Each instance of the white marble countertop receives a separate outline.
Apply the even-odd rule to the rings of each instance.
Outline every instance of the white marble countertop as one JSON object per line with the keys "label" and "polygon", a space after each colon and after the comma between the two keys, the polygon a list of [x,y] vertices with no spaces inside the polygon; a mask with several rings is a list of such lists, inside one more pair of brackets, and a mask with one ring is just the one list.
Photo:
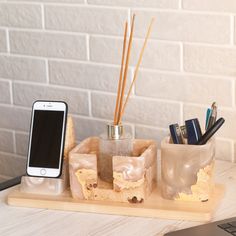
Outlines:
{"label": "white marble countertop", "polygon": [[[129,217],[125,216],[106,215],[98,214],[60,211],[41,209],[33,209],[8,206],[6,203],[6,198],[8,194],[14,188],[11,188],[4,191],[0,192],[0,235],[3,236],[33,236],[46,236],[44,235],[57,236],[78,236],[97,235],[95,236],[128,235],[143,236],[162,235],[167,232],[174,230],[180,229],[202,224],[201,222],[166,220],[154,218]],[[225,196],[215,214],[213,221],[236,216],[236,164],[220,161],[216,161],[216,182],[226,184],[226,191]]]}

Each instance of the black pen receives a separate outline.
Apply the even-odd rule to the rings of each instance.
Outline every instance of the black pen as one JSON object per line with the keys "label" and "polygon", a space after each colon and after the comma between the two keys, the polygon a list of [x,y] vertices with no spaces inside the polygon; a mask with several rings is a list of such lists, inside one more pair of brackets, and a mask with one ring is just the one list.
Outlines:
{"label": "black pen", "polygon": [[206,144],[206,143],[216,132],[223,124],[225,122],[224,118],[219,118],[204,134],[201,138],[196,144],[197,145],[201,145]]}
{"label": "black pen", "polygon": [[180,128],[178,124],[173,124],[169,126],[170,134],[171,134],[171,138],[174,144],[182,144],[184,143],[182,133]]}

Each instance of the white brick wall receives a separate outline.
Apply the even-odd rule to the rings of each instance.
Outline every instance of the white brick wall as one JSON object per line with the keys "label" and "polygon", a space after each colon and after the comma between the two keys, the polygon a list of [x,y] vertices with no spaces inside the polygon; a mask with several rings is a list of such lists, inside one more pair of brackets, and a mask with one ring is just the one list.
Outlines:
{"label": "white brick wall", "polygon": [[130,18],[132,13],[136,13],[135,35],[128,78],[128,83],[130,83],[150,18],[154,16],[156,20],[151,37],[144,55],[137,81],[125,114],[124,121],[129,131],[139,138],[152,138],[160,141],[168,132],[168,124],[175,122],[183,123],[185,119],[199,117],[204,128],[205,111],[212,101],[217,101],[219,105],[219,115],[226,118],[226,123],[217,135],[217,158],[236,162],[236,98],[235,94],[236,62],[236,5],[235,0],[84,0],[0,0],[0,154],[5,161],[14,152],[14,158],[22,164],[27,151],[28,135],[31,105],[35,99],[62,99],[68,101],[70,112],[75,120],[78,141],[92,135],[97,135],[103,131],[106,123],[112,120],[114,109],[122,46],[124,21]]}
{"label": "white brick wall", "polygon": [[114,9],[93,7],[73,6],[45,6],[45,25],[46,29],[50,29],[54,30],[65,31],[79,32],[95,34],[122,35],[123,33],[123,25],[124,21],[128,18],[128,10],[122,9]]}
{"label": "white brick wall", "polygon": [[42,23],[41,6],[39,5],[18,4],[6,4],[2,3],[4,4],[0,4],[0,26],[13,27],[34,28],[42,28]]}
{"label": "white brick wall", "polygon": [[6,52],[7,50],[7,46],[6,31],[4,30],[0,30],[0,52]]}
{"label": "white brick wall", "polygon": [[[219,44],[225,44],[230,43],[230,16],[222,15],[217,15],[202,13],[190,13],[183,11],[182,12],[178,11],[175,12],[171,11],[155,10],[157,11],[143,10],[132,10],[132,13],[136,13],[137,17],[137,26],[136,35],[140,37],[145,36],[146,26],[150,20],[150,18],[154,16],[156,18],[156,22],[153,30],[152,37],[158,39],[175,41],[190,42],[214,43]],[[220,35],[219,31],[224,31]]]}
{"label": "white brick wall", "polygon": [[0,55],[0,77],[3,78],[11,80],[31,81],[34,82],[42,82],[42,83],[46,82],[46,65],[45,60],[38,59],[32,58],[28,58],[21,55],[20,56],[6,55]]}

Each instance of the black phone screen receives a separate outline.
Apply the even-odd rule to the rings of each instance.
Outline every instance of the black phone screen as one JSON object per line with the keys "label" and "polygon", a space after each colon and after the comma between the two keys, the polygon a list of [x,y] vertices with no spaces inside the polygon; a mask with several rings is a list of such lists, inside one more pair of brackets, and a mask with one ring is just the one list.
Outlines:
{"label": "black phone screen", "polygon": [[34,116],[32,130],[29,165],[30,167],[53,168],[59,168],[60,161],[60,157],[61,143],[63,140],[63,123],[64,111],[56,111],[34,110]]}

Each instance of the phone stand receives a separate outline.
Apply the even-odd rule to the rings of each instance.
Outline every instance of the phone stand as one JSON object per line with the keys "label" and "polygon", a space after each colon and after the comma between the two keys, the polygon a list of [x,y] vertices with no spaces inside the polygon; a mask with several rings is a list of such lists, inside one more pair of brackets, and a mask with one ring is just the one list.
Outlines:
{"label": "phone stand", "polygon": [[33,177],[29,176],[22,176],[21,180],[20,191],[22,192],[35,194],[54,195],[59,195],[63,193],[69,186],[69,176],[68,157],[69,151],[76,145],[75,138],[74,127],[72,118],[68,115],[67,124],[66,136],[65,140],[64,155],[63,167],[61,176],[58,178]]}
{"label": "phone stand", "polygon": [[59,178],[48,178],[40,177],[22,176],[21,181],[20,190],[21,192],[37,194],[54,195],[59,195],[65,191],[69,186],[68,164],[68,161],[64,159],[62,174]]}

